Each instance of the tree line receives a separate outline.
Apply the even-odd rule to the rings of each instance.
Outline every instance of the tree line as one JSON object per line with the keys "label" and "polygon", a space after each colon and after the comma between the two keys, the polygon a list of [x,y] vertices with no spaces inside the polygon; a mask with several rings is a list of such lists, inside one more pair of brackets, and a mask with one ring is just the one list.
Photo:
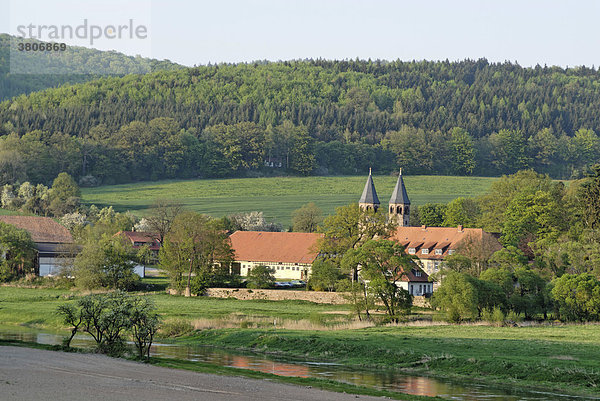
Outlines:
{"label": "tree line", "polygon": [[[45,52],[41,51],[25,52],[20,52],[11,61],[11,41],[14,51],[16,46],[22,39],[6,34],[0,34],[0,101],[6,100],[16,96],[62,85],[81,83],[97,79],[104,75],[110,75],[123,76],[127,74],[142,73],[166,69],[175,69],[184,67],[166,60],[161,61],[147,58],[127,56],[114,51],[103,51],[75,46],[67,46],[66,50],[58,52]],[[36,40],[27,40],[26,42],[44,43]]]}
{"label": "tree line", "polygon": [[[524,67],[509,63],[490,63],[483,59],[457,62],[309,61],[214,65],[148,74],[115,77],[23,95],[0,104],[0,134],[6,138],[1,151],[13,165],[25,165],[36,183],[38,166],[27,157],[33,146],[50,154],[63,146],[70,156],[63,161],[47,156],[54,176],[60,171],[57,162],[74,177],[105,183],[165,178],[214,177],[282,172],[289,174],[352,174],[371,166],[385,174],[401,165],[411,174],[447,174],[502,175],[529,167],[557,178],[582,178],[587,167],[600,159],[600,94],[597,89],[598,71],[592,68]],[[237,136],[246,147],[243,158],[235,154]],[[152,164],[146,154],[160,158]]]}

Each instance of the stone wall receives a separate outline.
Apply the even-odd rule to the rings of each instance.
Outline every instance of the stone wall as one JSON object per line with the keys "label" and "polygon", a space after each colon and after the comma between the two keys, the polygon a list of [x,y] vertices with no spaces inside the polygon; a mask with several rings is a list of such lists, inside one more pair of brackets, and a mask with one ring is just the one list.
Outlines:
{"label": "stone wall", "polygon": [[[215,288],[210,288],[206,290],[206,296],[220,298],[233,298],[243,300],[254,300],[258,299],[269,300],[303,300],[317,303],[334,304],[345,304],[349,301],[344,297],[344,293],[327,292],[296,290],[283,290],[261,289],[237,289]],[[421,307],[429,307],[429,300],[422,296],[414,296],[413,305]]]}
{"label": "stone wall", "polygon": [[258,299],[271,300],[303,300],[317,303],[338,304],[344,304],[348,302],[344,297],[342,293],[309,291],[301,290],[283,290],[261,289],[236,289],[214,288],[210,288],[206,290],[206,296],[221,298],[234,298],[242,300],[254,300]]}
{"label": "stone wall", "polygon": [[430,308],[431,306],[429,300],[430,299],[423,296],[413,296],[413,306],[416,306],[426,308]]}

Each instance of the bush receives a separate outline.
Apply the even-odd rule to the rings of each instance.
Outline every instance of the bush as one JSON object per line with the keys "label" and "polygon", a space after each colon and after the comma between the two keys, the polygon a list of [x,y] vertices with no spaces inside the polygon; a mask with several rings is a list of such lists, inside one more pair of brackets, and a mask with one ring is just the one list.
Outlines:
{"label": "bush", "polygon": [[154,312],[155,307],[147,298],[129,295],[121,291],[109,293],[89,295],[82,298],[77,302],[77,307],[71,303],[59,306],[57,313],[63,317],[63,321],[71,327],[71,336],[65,339],[64,344],[68,348],[72,339],[79,330],[88,333],[96,342],[96,348],[98,352],[114,356],[121,356],[126,351],[125,338],[126,333],[130,333],[140,357],[149,356],[149,350],[159,326],[159,316]]}
{"label": "bush", "polygon": [[264,289],[273,287],[275,280],[272,269],[268,267],[263,265],[258,265],[260,266],[253,267],[248,274],[247,279],[247,288],[256,289]]}
{"label": "bush", "polygon": [[445,276],[440,287],[432,296],[431,304],[435,308],[446,312],[449,322],[456,322],[466,320],[474,320],[482,316],[486,310],[492,311],[496,308],[503,308],[506,304],[506,298],[500,286],[492,282],[481,280],[467,274],[453,271],[449,271]]}
{"label": "bush", "polygon": [[566,274],[557,279],[552,282],[553,287],[551,293],[561,320],[572,321],[587,321],[600,319],[600,281],[591,274],[585,273],[577,275]]}
{"label": "bush", "polygon": [[177,319],[164,322],[161,327],[161,332],[163,336],[168,337],[179,337],[187,334],[193,331],[194,329],[190,322],[186,320],[182,319]]}
{"label": "bush", "polygon": [[136,256],[135,251],[120,238],[109,236],[105,236],[99,241],[90,240],[76,257],[74,263],[73,272],[77,286],[86,289],[106,288],[124,290],[131,290],[137,287],[140,280],[139,276],[135,274],[134,268]]}
{"label": "bush", "polygon": [[318,258],[313,264],[308,282],[309,286],[316,291],[322,291],[326,290],[331,292],[335,290],[337,282],[344,277],[339,267],[338,267],[330,260]]}
{"label": "bush", "polygon": [[511,322],[515,322],[515,323],[524,321],[523,320],[523,316],[519,313],[510,310],[506,316],[506,321]]}
{"label": "bush", "polygon": [[442,310],[446,312],[448,321],[455,323],[462,320],[475,319],[478,315],[478,294],[477,287],[473,284],[470,276],[456,272],[448,272],[441,285],[433,295],[431,303],[434,308]]}
{"label": "bush", "polygon": [[497,326],[501,326],[505,321],[505,316],[501,309],[499,307],[495,307],[492,309],[485,309],[482,313],[482,317],[481,315],[482,320],[492,323]]}

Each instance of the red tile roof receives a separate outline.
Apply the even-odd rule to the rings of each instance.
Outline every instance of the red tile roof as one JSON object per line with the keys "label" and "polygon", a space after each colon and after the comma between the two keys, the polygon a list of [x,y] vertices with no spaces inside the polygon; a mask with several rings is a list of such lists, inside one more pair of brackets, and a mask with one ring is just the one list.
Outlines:
{"label": "red tile roof", "polygon": [[[448,256],[448,250],[456,250],[460,243],[467,238],[471,238],[476,241],[480,241],[489,240],[495,250],[501,249],[499,242],[490,234],[479,228],[443,227],[424,227],[398,227],[395,234],[391,238],[402,244],[410,243],[406,248],[416,248],[416,254],[422,259],[443,259]],[[423,248],[423,244],[430,250],[428,254],[423,255],[419,250]],[[442,255],[435,255],[435,249],[443,249]]]}
{"label": "red tile roof", "polygon": [[158,234],[145,232],[125,231],[119,231],[116,235],[120,235],[130,240],[134,247],[140,247],[135,245],[135,243],[143,243],[149,245],[149,249],[154,250],[160,250],[160,243],[158,239],[159,238]]}
{"label": "red tile roof", "polygon": [[31,236],[33,241],[39,243],[43,242],[52,243],[72,243],[73,241],[72,237],[68,229],[63,226],[52,219],[47,217],[31,216],[0,216],[0,222],[6,223],[27,231]]}
{"label": "red tile roof", "polygon": [[322,237],[322,234],[312,233],[278,232],[236,231],[230,237],[232,247],[235,253],[235,259],[241,261],[295,263],[310,264],[315,260],[318,254],[318,249],[317,240]]}
{"label": "red tile roof", "polygon": [[[402,273],[401,277],[401,281],[410,282],[429,282],[429,276],[423,270],[419,268],[415,268],[407,272],[406,271]],[[419,271],[421,272],[421,276],[416,276],[415,271]]]}

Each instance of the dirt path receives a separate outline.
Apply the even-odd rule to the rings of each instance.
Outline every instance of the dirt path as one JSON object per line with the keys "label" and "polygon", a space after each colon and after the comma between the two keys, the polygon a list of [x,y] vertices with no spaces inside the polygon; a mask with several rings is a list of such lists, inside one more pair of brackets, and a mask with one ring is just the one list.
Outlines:
{"label": "dirt path", "polygon": [[33,401],[46,400],[142,400],[147,401],[172,399],[177,401],[194,400],[323,400],[382,400],[379,398],[330,392],[311,388],[289,385],[262,380],[197,373],[188,371],[164,368],[92,354],[83,354],[56,352],[18,347],[0,347],[0,399],[5,400]]}

